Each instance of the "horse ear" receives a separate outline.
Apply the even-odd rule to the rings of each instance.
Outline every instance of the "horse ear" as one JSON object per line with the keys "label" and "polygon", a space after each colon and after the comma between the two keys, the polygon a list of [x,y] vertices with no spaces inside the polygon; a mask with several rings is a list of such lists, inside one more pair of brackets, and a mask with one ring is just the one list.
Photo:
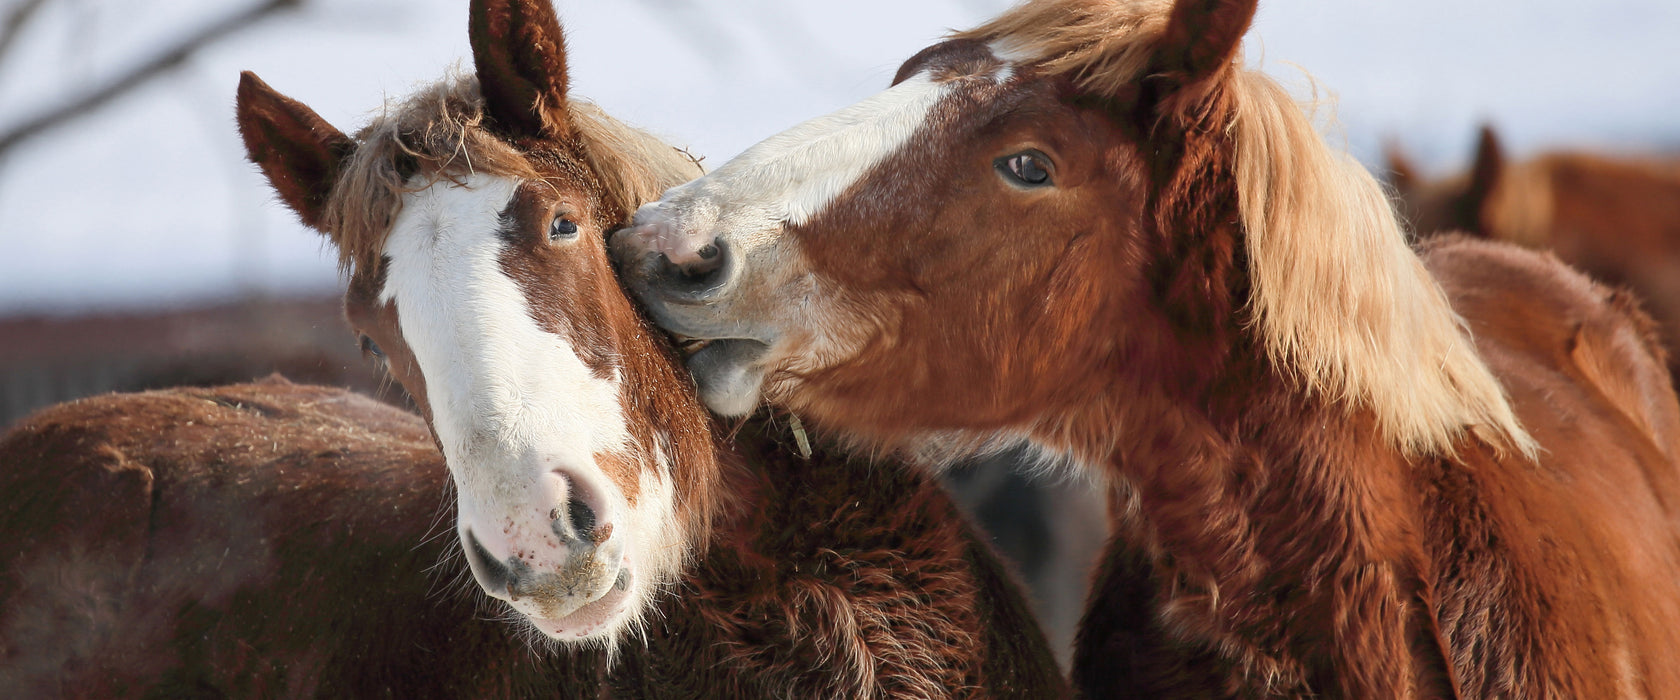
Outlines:
{"label": "horse ear", "polygon": [[1384,154],[1389,175],[1389,180],[1395,191],[1403,196],[1412,193],[1418,186],[1420,182],[1419,172],[1411,159],[1396,141],[1390,140],[1384,146]]}
{"label": "horse ear", "polygon": [[237,122],[249,159],[260,167],[282,200],[310,227],[325,232],[322,225],[326,205],[342,164],[356,150],[354,141],[327,122],[307,106],[276,91],[250,71],[241,74],[237,95]]}
{"label": "horse ear", "polygon": [[513,138],[561,138],[571,133],[566,108],[568,80],[563,32],[550,0],[471,0],[469,35],[476,70],[488,115]]}
{"label": "horse ear", "polygon": [[1498,186],[1505,169],[1505,159],[1500,141],[1491,125],[1485,124],[1480,128],[1474,161],[1470,172],[1468,185],[1464,194],[1463,207],[1467,217],[1477,225],[1482,233],[1491,234],[1489,226],[1489,210],[1493,193]]}
{"label": "horse ear", "polygon": [[1257,7],[1257,0],[1178,0],[1173,7],[1166,30],[1157,48],[1154,61],[1155,74],[1186,87],[1215,76],[1232,63],[1240,50],[1241,42],[1251,23]]}

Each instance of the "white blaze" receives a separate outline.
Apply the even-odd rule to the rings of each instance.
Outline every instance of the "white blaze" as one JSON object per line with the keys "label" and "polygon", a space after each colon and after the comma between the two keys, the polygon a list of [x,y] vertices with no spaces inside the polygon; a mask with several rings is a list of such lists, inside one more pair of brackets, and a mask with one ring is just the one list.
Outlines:
{"label": "white blaze", "polygon": [[[678,238],[717,231],[728,231],[730,244],[744,251],[771,242],[782,225],[801,225],[820,212],[885,158],[901,149],[922,127],[931,111],[947,93],[948,87],[924,73],[833,113],[803,123],[759,143],[704,177],[669,190],[659,202],[644,205],[637,218],[638,224],[662,220],[676,224]],[[676,249],[681,244],[676,240],[652,242],[660,250]]]}
{"label": "white blaze", "polygon": [[618,398],[619,381],[596,377],[565,339],[541,329],[531,315],[522,289],[501,268],[500,214],[520,183],[511,178],[474,174],[460,186],[445,181],[407,196],[385,249],[390,260],[380,302],[396,301],[401,331],[425,379],[433,423],[460,490],[463,515],[488,507],[502,510],[519,501],[518,493],[544,474],[530,458],[597,476],[594,454],[623,450],[630,442]]}

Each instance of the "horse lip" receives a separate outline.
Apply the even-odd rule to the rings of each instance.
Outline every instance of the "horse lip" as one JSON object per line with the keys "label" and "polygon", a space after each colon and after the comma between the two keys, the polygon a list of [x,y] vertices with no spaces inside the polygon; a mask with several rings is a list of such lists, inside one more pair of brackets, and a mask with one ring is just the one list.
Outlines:
{"label": "horse lip", "polygon": [[729,373],[743,371],[756,374],[755,370],[749,369],[758,363],[770,350],[770,344],[758,340],[733,338],[729,339],[714,339],[690,353],[685,354],[683,361],[689,371],[704,385],[707,381],[704,377],[713,376],[720,372]]}
{"label": "horse lip", "polygon": [[750,338],[715,338],[690,336],[677,333],[669,333],[674,344],[685,361],[714,346],[723,346],[722,352],[749,360],[756,359],[769,349],[769,344],[761,340]]}
{"label": "horse lip", "polygon": [[629,581],[630,577],[627,566],[621,568],[613,583],[593,599],[589,600],[557,617],[552,618],[526,614],[529,623],[545,635],[557,639],[582,639],[605,627],[609,627],[612,619],[622,614],[630,603]]}
{"label": "horse lip", "polygon": [[722,284],[717,284],[702,288],[672,290],[664,288],[657,288],[651,296],[656,297],[660,302],[677,306],[696,307],[702,307],[715,304],[718,295],[726,285]]}
{"label": "horse lip", "polygon": [[[746,364],[758,359],[770,350],[769,344],[761,340],[746,338],[715,338],[711,339],[690,339],[689,344],[683,346],[685,359],[691,360],[709,349],[717,348],[709,355],[725,355],[731,357],[738,363]],[[688,348],[693,348],[691,352]]]}

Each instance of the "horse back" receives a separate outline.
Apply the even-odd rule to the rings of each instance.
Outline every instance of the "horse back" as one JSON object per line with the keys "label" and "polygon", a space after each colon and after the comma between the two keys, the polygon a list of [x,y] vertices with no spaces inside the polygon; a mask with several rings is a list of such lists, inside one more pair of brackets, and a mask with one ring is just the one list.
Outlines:
{"label": "horse back", "polygon": [[1480,353],[1502,383],[1521,422],[1542,447],[1537,462],[1476,447],[1420,471],[1430,546],[1437,566],[1436,613],[1464,690],[1479,696],[1501,688],[1589,697],[1648,695],[1680,686],[1680,594],[1680,411],[1652,323],[1629,294],[1600,286],[1550,256],[1500,243],[1449,237],[1426,243],[1422,256],[1468,326]]}
{"label": "horse back", "polygon": [[498,618],[463,575],[451,526],[447,470],[421,418],[348,392],[273,380],[258,384],[102,396],[53,407],[30,417],[0,440],[0,659],[0,687],[19,697],[697,697],[1060,697],[1069,690],[1014,578],[930,476],[818,452],[807,461],[761,422],[743,430],[734,466],[736,515],[649,620],[644,637],[623,647],[614,665],[597,649],[546,653]]}
{"label": "horse back", "polygon": [[555,694],[552,678],[587,677],[601,660],[593,655],[547,658],[530,653],[505,624],[482,615],[477,598],[452,581],[443,559],[453,553],[445,501],[447,472],[420,418],[348,392],[275,380],[257,384],[102,396],[52,407],[25,420],[0,440],[0,539],[18,543],[0,574],[0,685],[26,697],[537,697]]}

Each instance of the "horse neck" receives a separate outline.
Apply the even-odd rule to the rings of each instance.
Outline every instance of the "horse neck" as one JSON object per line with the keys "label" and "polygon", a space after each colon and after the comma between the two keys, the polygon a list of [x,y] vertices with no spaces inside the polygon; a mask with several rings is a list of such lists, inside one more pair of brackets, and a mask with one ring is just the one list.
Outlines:
{"label": "horse neck", "polygon": [[[1116,543],[1147,552],[1156,599],[1149,601],[1169,630],[1238,658],[1229,660],[1261,673],[1352,697],[1401,697],[1446,672],[1440,652],[1418,656],[1437,637],[1427,611],[1429,563],[1416,535],[1423,530],[1418,495],[1407,476],[1414,467],[1374,436],[1376,417],[1305,396],[1258,356],[1237,357],[1205,395],[1188,396],[1173,388],[1133,386],[1080,418],[1093,428],[1103,419],[1113,448],[1099,464],[1113,485]],[[1383,667],[1355,678],[1338,669],[1371,667],[1373,654],[1384,656]],[[1106,600],[1122,593],[1097,591],[1093,595]]]}
{"label": "horse neck", "polygon": [[[1375,413],[1308,392],[1268,355],[1245,315],[1248,284],[1239,251],[1235,190],[1188,197],[1160,197],[1154,221],[1161,235],[1161,292],[1151,313],[1126,308],[1134,339],[1126,358],[1087,376],[1109,376],[1100,400],[1061,415],[1053,440],[1105,473],[1116,486],[1116,515],[1122,538],[1154,554],[1157,581],[1167,582],[1178,626],[1221,642],[1226,649],[1301,649],[1295,661],[1312,655],[1312,640],[1336,639],[1354,644],[1334,653],[1369,653],[1375,649],[1402,660],[1417,645],[1418,619],[1398,619],[1337,629],[1337,620],[1416,614],[1424,556],[1415,540],[1418,496],[1408,487],[1409,462],[1378,436]],[[1176,176],[1188,181],[1219,181],[1223,167],[1211,149],[1198,161],[1192,152]],[[1289,669],[1285,659],[1252,658],[1255,669],[1271,666],[1284,676],[1314,673],[1306,668]],[[1369,630],[1377,639],[1347,639]],[[1188,251],[1172,242],[1200,241]]]}

